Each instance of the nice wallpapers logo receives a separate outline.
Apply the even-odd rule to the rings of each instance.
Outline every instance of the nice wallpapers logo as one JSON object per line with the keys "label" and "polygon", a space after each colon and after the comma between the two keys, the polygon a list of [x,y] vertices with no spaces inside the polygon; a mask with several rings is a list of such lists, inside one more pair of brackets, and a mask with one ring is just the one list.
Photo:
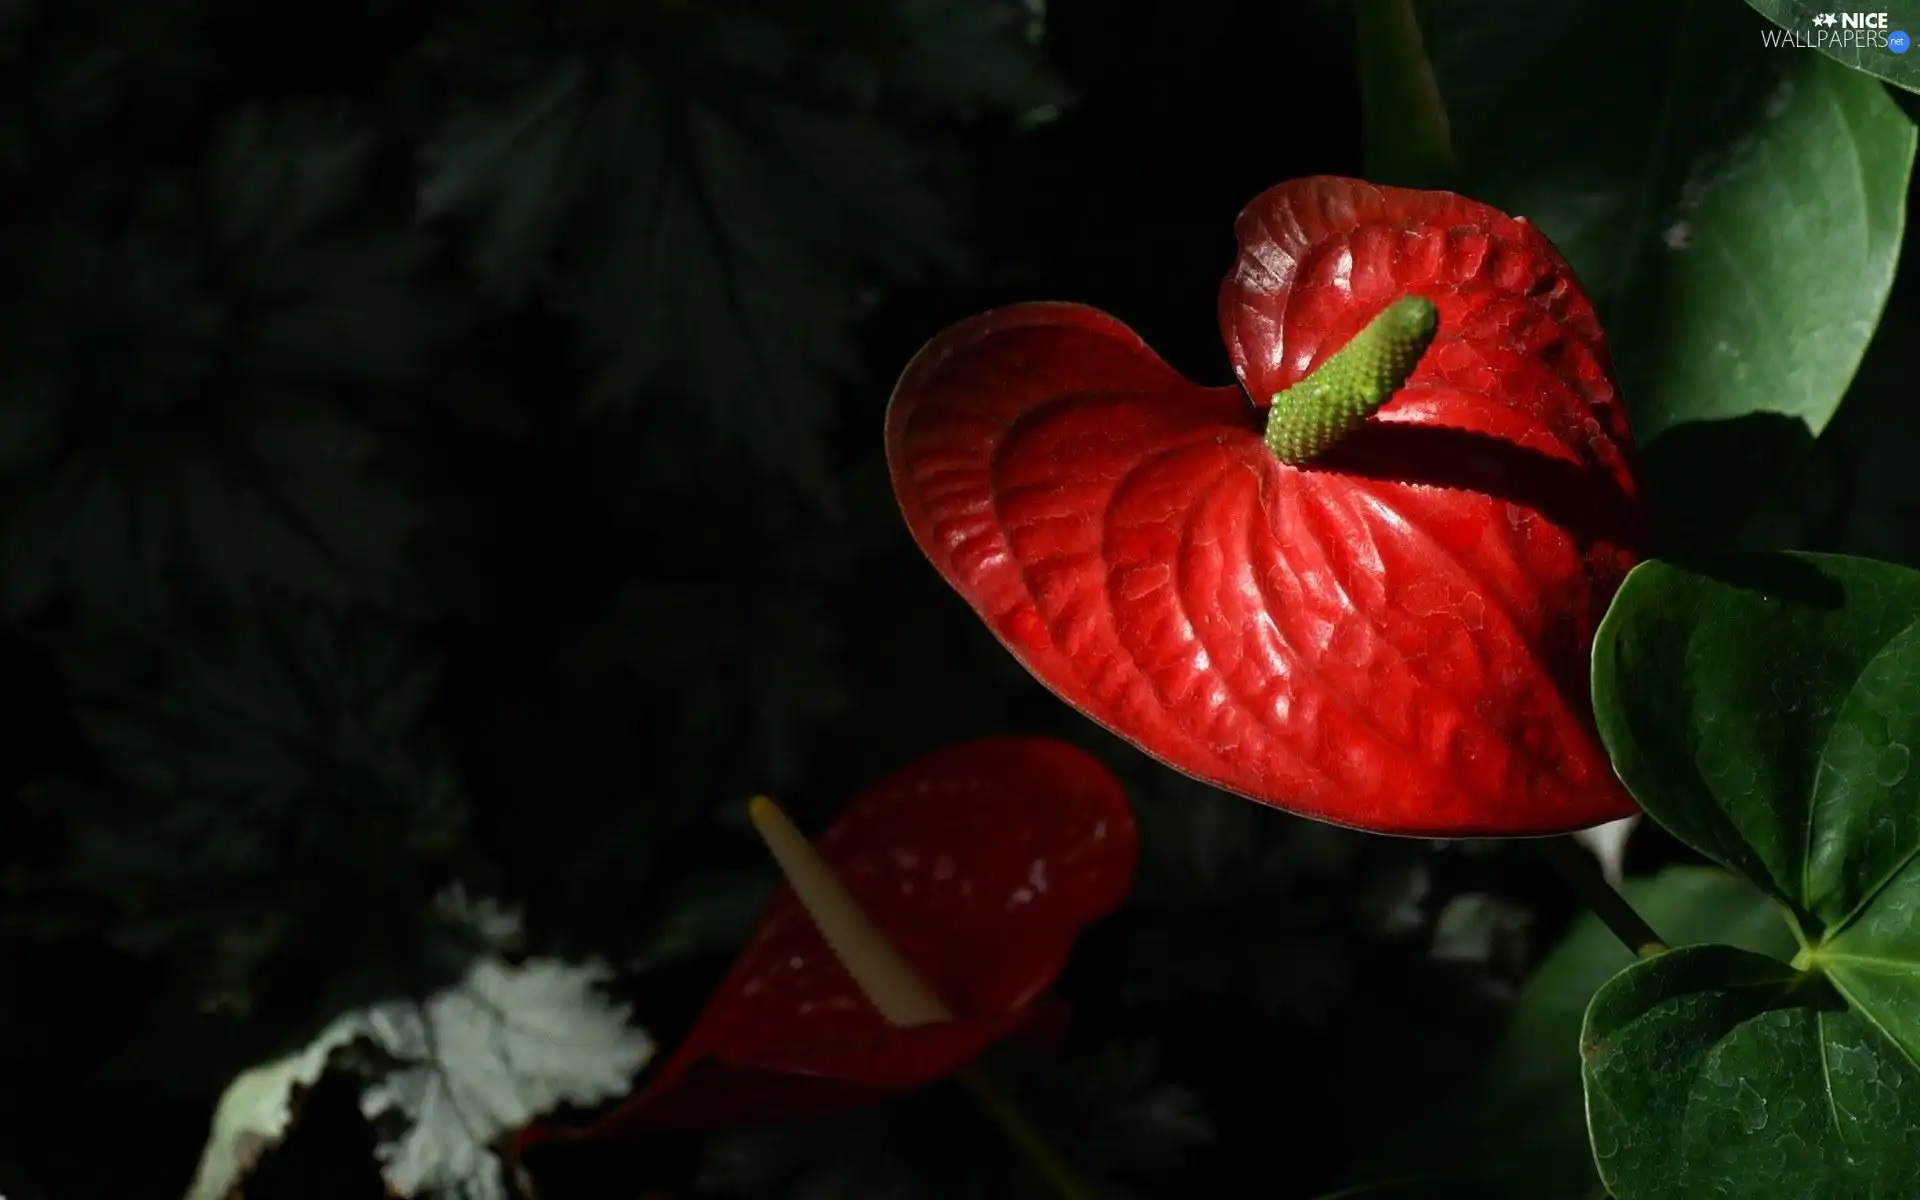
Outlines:
{"label": "nice wallpapers logo", "polygon": [[1767,29],[1762,31],[1763,44],[1772,47],[1821,50],[1840,48],[1883,50],[1895,54],[1904,54],[1910,47],[1909,35],[1904,30],[1890,30],[1886,12],[1828,12],[1813,15],[1806,30]]}

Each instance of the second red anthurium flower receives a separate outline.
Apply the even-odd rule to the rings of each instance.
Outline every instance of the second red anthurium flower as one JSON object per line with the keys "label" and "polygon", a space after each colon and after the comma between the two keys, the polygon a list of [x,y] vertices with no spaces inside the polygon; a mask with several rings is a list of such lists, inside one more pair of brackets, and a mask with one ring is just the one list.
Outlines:
{"label": "second red anthurium flower", "polygon": [[521,1146],[551,1138],[620,1139],[818,1115],[936,1082],[1041,1015],[1038,1003],[1061,971],[1082,928],[1117,907],[1131,889],[1138,838],[1123,788],[1096,758],[1068,744],[1036,738],[962,743],[927,755],[858,796],[818,841],[818,856],[879,936],[936,999],[939,1015],[915,1023],[886,1015],[840,955],[851,947],[832,945],[792,885],[781,888],[765,911],[754,935],[682,1044],[634,1098],[581,1132],[539,1126],[522,1135]]}
{"label": "second red anthurium flower", "polygon": [[1521,836],[1569,832],[1635,812],[1594,735],[1587,694],[1591,636],[1625,573],[1645,551],[1647,528],[1631,438],[1598,319],[1567,262],[1530,224],[1459,196],[1320,177],[1285,183],[1258,197],[1239,217],[1240,257],[1219,295],[1219,318],[1240,387],[1209,388],[1184,380],[1115,317],[1075,304],[1024,304],[984,314],[941,333],[907,367],[890,404],[885,437],[897,496],[910,529],[932,562],[1037,679],[1086,715],[1172,767],[1222,788],[1305,816],[1377,832],[1428,836]]}

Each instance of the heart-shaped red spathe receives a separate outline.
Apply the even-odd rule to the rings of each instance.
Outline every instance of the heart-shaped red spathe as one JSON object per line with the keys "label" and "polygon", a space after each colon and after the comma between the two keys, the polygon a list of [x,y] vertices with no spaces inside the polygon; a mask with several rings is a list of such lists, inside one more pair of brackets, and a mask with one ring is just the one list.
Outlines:
{"label": "heart-shaped red spathe", "polygon": [[619,1137],[813,1115],[934,1082],[1045,1011],[1035,1005],[1062,970],[1081,928],[1117,907],[1131,888],[1138,838],[1123,788],[1096,758],[1066,743],[1028,739],[968,742],[927,755],[858,797],[817,842],[821,855],[872,919],[957,1016],[953,1021],[904,1029],[891,1026],[866,998],[787,886],[771,900],[757,931],[686,1039],[640,1095],[585,1132],[586,1137]]}
{"label": "heart-shaped red spathe", "polygon": [[[1239,217],[1240,258],[1219,296],[1220,321],[1244,392],[1185,381],[1115,317],[1073,304],[1022,304],[967,320],[936,337],[905,370],[887,412],[887,447],[897,498],[922,551],[1024,665],[1068,704],[1170,766],[1221,788],[1316,819],[1387,834],[1516,837],[1572,831],[1636,812],[1594,737],[1587,692],[1591,637],[1621,579],[1644,549],[1647,528],[1628,429],[1595,313],[1564,259],[1532,226],[1463,197],[1321,177],[1280,184]],[[1412,293],[1436,304],[1439,331],[1405,385],[1356,433],[1304,469],[1280,464],[1261,442],[1266,404],[1344,344],[1390,303]]]}

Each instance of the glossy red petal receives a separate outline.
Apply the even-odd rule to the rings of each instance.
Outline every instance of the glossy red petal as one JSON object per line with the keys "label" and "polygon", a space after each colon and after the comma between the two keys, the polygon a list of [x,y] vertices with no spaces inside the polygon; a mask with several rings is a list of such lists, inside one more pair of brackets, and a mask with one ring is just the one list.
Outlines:
{"label": "glossy red petal", "polygon": [[1248,386],[1270,393],[1302,376],[1398,296],[1413,292],[1435,301],[1440,332],[1406,386],[1366,427],[1309,470],[1280,465],[1260,443],[1262,412],[1237,388],[1204,388],[1182,379],[1115,318],[1078,305],[1033,304],[991,312],[941,333],[908,367],[889,406],[886,446],[903,515],[928,558],[1037,678],[1089,717],[1176,769],[1228,790],[1316,819],[1386,833],[1429,836],[1552,834],[1634,812],[1593,736],[1586,690],[1592,631],[1645,538],[1631,443],[1592,310],[1562,258],[1531,227],[1461,197],[1314,178],[1270,190],[1241,217],[1242,258],[1220,299],[1230,350]]}
{"label": "glossy red petal", "polygon": [[867,912],[958,1016],[950,1023],[896,1030],[868,1003],[788,887],[774,897],[753,938],[686,1040],[640,1096],[586,1133],[608,1137],[806,1115],[936,1081],[1019,1027],[1059,973],[1081,928],[1119,905],[1130,888],[1138,848],[1135,827],[1121,785],[1094,757],[1068,744],[1043,740],[994,740],[957,745],[924,757],[857,798],[819,840],[818,849]]}

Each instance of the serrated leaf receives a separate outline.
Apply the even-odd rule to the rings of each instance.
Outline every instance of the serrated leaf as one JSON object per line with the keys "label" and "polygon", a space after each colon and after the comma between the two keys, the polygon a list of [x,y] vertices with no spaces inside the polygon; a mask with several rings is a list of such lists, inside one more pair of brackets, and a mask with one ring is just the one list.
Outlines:
{"label": "serrated leaf", "polygon": [[362,194],[370,141],[352,124],[312,109],[243,112],[226,124],[192,184],[162,177],[141,196],[128,232],[109,237],[92,227],[64,221],[0,243],[0,261],[23,273],[20,289],[0,299],[0,387],[9,415],[1,427],[0,607],[18,615],[56,598],[77,600],[84,618],[121,626],[145,622],[177,601],[185,580],[202,593],[232,601],[262,578],[313,595],[407,603],[412,595],[406,545],[422,513],[383,460],[383,446],[371,427],[342,404],[333,389],[385,388],[414,379],[450,328],[455,313],[417,278],[423,251],[410,232],[353,222],[348,206]]}
{"label": "serrated leaf", "polygon": [[591,132],[584,123],[588,67],[572,57],[554,64],[544,75],[518,89],[497,107],[461,111],[447,118],[436,138],[423,148],[419,205],[428,218],[469,209],[481,214],[473,234],[473,265],[482,287],[501,302],[516,303],[541,274],[568,213],[585,183],[591,147],[583,143]]}
{"label": "serrated leaf", "polygon": [[364,1091],[361,1107],[370,1120],[401,1123],[405,1129],[381,1141],[378,1151],[389,1186],[401,1197],[451,1193],[474,1200],[505,1200],[507,1193],[502,1166],[489,1144],[561,1104],[593,1105],[624,1094],[655,1048],[645,1033],[627,1024],[628,1010],[607,1004],[595,990],[608,976],[603,967],[537,959],[518,966],[481,959],[462,983],[419,1003],[392,1001],[350,1018],[354,1028],[375,1043],[398,1064]]}
{"label": "serrated leaf", "polygon": [[[717,447],[745,451],[763,471],[827,492],[823,437],[837,386],[855,366],[851,331],[865,309],[864,286],[955,261],[953,206],[928,183],[923,153],[903,129],[874,115],[774,94],[757,78],[716,83],[710,72],[758,74],[750,64],[723,59],[671,81],[618,48],[559,54],[510,90],[468,102],[446,116],[423,154],[422,211],[466,223],[475,271],[495,295],[513,301],[550,276],[554,301],[572,314],[598,369],[585,403],[595,411],[671,400],[700,425]],[[1019,89],[1002,80],[961,85],[950,98]],[[692,45],[682,52],[703,63],[707,48]]]}
{"label": "serrated leaf", "polygon": [[355,1031],[347,1025],[334,1025],[302,1049],[279,1060],[254,1068],[234,1080],[222,1095],[213,1120],[213,1126],[187,1194],[187,1200],[230,1200],[239,1195],[242,1184],[259,1160],[283,1140],[293,1126],[298,1101],[328,1070],[338,1052],[355,1038]]}
{"label": "serrated leaf", "polygon": [[279,114],[246,109],[223,126],[203,172],[203,188],[214,239],[235,267],[235,282],[254,307],[243,361],[257,377],[283,382],[359,382],[395,385],[417,377],[459,318],[457,306],[419,281],[428,246],[411,229],[356,226],[344,221],[365,188],[375,144],[373,135],[335,112],[298,107]]}
{"label": "serrated leaf", "polygon": [[[16,441],[0,454],[31,456],[32,468],[13,477],[13,503],[0,520],[0,608],[18,617],[53,599],[72,598],[98,626],[129,628],[151,621],[182,577],[204,592],[234,597],[263,579],[323,598],[410,598],[413,585],[405,563],[405,546],[423,511],[382,466],[380,446],[369,431],[335,409],[290,398],[283,409],[242,416],[218,443],[157,439],[147,442],[143,462],[126,471],[113,470],[111,454],[55,456]],[[0,392],[22,399],[29,389],[0,378]],[[64,423],[48,403],[39,415]]]}
{"label": "serrated leaf", "polygon": [[963,111],[989,107],[1024,115],[1067,104],[1071,97],[1064,87],[1044,73],[1032,49],[1044,34],[1045,6],[1043,0],[980,2],[976,0],[891,0],[906,46],[888,76],[893,88],[945,108]]}
{"label": "serrated leaf", "polygon": [[[1736,5],[1578,2],[1541,5],[1517,0],[1426,0],[1418,10],[1459,154],[1459,188],[1532,220],[1566,252],[1601,311],[1640,445],[1646,449],[1664,520],[1702,518],[1690,508],[1726,508],[1729,520],[1774,490],[1781,457],[1802,451],[1830,420],[1857,368],[1889,292],[1899,255],[1915,138],[1913,126],[1878,84],[1815,54],[1764,47],[1758,17]],[[1623,91],[1613,84],[1627,75],[1641,82]]]}
{"label": "serrated leaf", "polygon": [[563,1104],[592,1105],[622,1095],[655,1049],[645,1032],[628,1025],[629,1010],[608,1004],[596,989],[608,977],[604,966],[538,959],[514,966],[483,957],[459,981],[420,1001],[386,1000],[342,1014],[301,1050],[235,1078],[223,1097],[188,1200],[232,1200],[258,1159],[285,1138],[294,1120],[298,1096],[346,1058],[348,1047],[370,1047],[380,1060],[352,1067],[370,1076],[360,1099],[363,1114],[386,1132],[375,1150],[392,1194],[399,1197],[442,1196],[473,1200],[507,1200],[503,1166],[490,1147],[496,1138]]}
{"label": "serrated leaf", "polygon": [[443,761],[419,741],[418,718],[432,690],[432,664],[401,630],[289,601],[233,626],[225,639],[178,639],[163,655],[105,653],[74,665],[79,712],[108,776],[101,787],[61,786],[41,802],[70,831],[74,857],[64,866],[67,884],[106,906],[111,940],[140,954],[163,954],[198,962],[202,987],[244,1011],[260,988],[287,987],[309,970],[322,987],[386,954],[401,959],[415,952],[419,913],[462,849],[467,807]]}
{"label": "serrated leaf", "polygon": [[625,406],[648,385],[700,399],[715,433],[737,442],[767,468],[818,488],[824,484],[820,442],[836,382],[853,368],[852,326],[862,310],[859,284],[868,269],[900,277],[952,256],[951,217],[941,200],[915,180],[915,152],[895,130],[856,118],[797,110],[746,95],[721,105],[692,101],[661,111],[670,102],[634,80],[626,104],[654,106],[654,126],[629,132],[622,219],[602,233],[603,256],[577,265],[574,276],[586,341],[604,365],[588,401],[594,407]]}
{"label": "serrated leaf", "polygon": [[12,37],[21,51],[21,62],[6,64],[11,103],[5,103],[0,128],[15,120],[23,162],[30,153],[44,163],[78,134],[97,134],[104,123],[157,100],[177,100],[181,84],[191,85],[209,63],[199,26],[204,17],[202,0],[184,0],[163,5],[139,5],[116,11],[112,21],[99,21],[91,10],[65,5],[6,0],[0,4],[0,42]]}
{"label": "serrated leaf", "polygon": [[[1840,63],[1910,91],[1920,92],[1920,57],[1912,56],[1905,47],[1896,53],[1889,41],[1893,32],[1920,33],[1920,4],[1912,0],[1887,0],[1867,7],[1886,22],[1880,29],[1855,29],[1836,22],[1831,26],[1815,22],[1816,17],[1840,18],[1840,9],[1822,0],[1818,7],[1807,0],[1748,0],[1749,5],[1784,31],[1801,39],[1782,47],[1783,52],[1805,49],[1816,50]],[[1847,11],[1845,16],[1865,15]]]}

